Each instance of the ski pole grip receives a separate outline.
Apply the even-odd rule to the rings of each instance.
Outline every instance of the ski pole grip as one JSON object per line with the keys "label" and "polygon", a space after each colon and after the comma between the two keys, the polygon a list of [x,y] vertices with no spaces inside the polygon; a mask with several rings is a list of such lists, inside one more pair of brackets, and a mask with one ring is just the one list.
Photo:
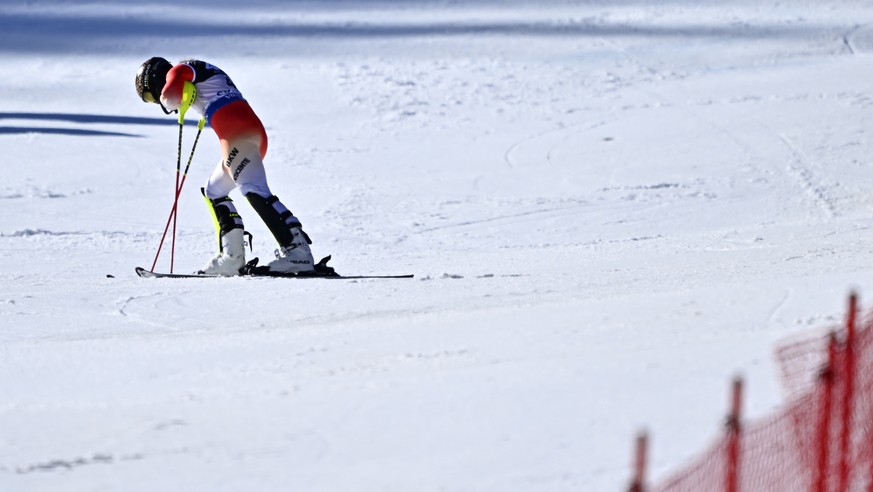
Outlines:
{"label": "ski pole grip", "polygon": [[182,100],[179,109],[179,116],[178,121],[180,125],[184,124],[184,116],[196,97],[196,87],[190,82],[184,82]]}

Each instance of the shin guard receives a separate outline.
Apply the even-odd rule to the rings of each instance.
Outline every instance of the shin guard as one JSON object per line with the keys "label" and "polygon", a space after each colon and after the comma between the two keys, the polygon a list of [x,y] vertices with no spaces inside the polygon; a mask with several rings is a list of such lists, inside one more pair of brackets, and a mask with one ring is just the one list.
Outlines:
{"label": "shin guard", "polygon": [[235,206],[230,198],[226,196],[215,199],[208,198],[205,193],[205,189],[200,189],[208,205],[212,215],[217,235],[218,251],[222,252],[222,237],[233,229],[244,229],[243,222]]}
{"label": "shin guard", "polygon": [[[287,247],[294,243],[293,235],[290,229],[296,227],[300,229],[301,225],[299,221],[279,200],[275,195],[265,198],[253,192],[245,194],[248,201],[258,214],[271,232],[281,247]],[[308,243],[312,242],[304,235]]]}

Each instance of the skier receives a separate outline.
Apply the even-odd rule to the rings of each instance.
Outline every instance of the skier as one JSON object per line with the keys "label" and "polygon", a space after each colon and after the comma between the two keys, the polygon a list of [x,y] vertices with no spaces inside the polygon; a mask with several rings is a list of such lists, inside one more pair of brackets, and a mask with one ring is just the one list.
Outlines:
{"label": "skier", "polygon": [[191,106],[206,118],[220,140],[223,157],[211,175],[202,193],[214,217],[219,246],[218,252],[199,273],[229,276],[238,275],[245,264],[244,226],[241,218],[228,194],[237,186],[271,232],[279,245],[275,260],[268,264],[270,271],[288,273],[308,272],[314,269],[309,237],[302,229],[300,222],[271,191],[268,185],[263,162],[267,149],[267,136],[263,124],[226,73],[214,65],[198,60],[185,60],[174,66],[164,58],[153,57],[142,64],[137,72],[135,84],[137,93],[144,102],[159,104],[166,114],[178,111],[182,103],[183,93],[186,84],[193,84],[196,92]]}

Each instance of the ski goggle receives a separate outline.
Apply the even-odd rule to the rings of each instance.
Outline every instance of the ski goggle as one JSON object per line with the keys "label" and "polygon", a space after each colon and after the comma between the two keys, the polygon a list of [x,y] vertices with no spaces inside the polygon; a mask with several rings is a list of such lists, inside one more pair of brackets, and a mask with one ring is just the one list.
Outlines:
{"label": "ski goggle", "polygon": [[165,114],[171,114],[177,111],[170,111],[166,109],[166,108],[160,100],[155,98],[155,96],[149,91],[143,91],[143,101],[147,103],[152,103],[159,104]]}
{"label": "ski goggle", "polygon": [[144,90],[142,94],[142,100],[147,103],[152,103],[159,104],[165,114],[171,114],[177,111],[168,111],[159,99],[156,99],[154,95],[148,90]]}
{"label": "ski goggle", "polygon": [[143,93],[142,98],[144,102],[149,103],[159,103],[155,98],[153,94],[150,91],[146,90],[147,91],[143,91]]}

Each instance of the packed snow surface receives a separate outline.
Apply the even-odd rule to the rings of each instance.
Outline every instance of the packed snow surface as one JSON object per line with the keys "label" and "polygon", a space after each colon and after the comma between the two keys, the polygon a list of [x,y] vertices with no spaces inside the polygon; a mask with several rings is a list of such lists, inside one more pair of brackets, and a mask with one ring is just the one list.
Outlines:
{"label": "packed snow surface", "polygon": [[[619,491],[629,481],[633,438],[641,428],[652,432],[651,479],[664,478],[719,434],[733,375],[748,378],[745,414],[751,419],[773,412],[783,400],[771,351],[776,341],[840,322],[848,291],[873,288],[873,4],[869,1],[682,0],[562,1],[168,1],[120,2],[11,0],[0,7],[0,145],[5,155],[0,197],[0,491],[316,491],[394,492]],[[140,279],[133,267],[151,267],[173,201],[179,125],[156,106],[140,103],[134,91],[134,72],[146,58],[203,58],[225,69],[265,122],[271,142],[266,164],[271,187],[304,223],[317,258],[330,254],[341,274],[416,274],[413,280]],[[220,158],[217,139],[208,127],[199,141],[179,204],[175,272],[202,268],[215,249],[215,232],[198,190]],[[252,256],[271,258],[276,244],[243,197],[232,194],[254,240]],[[190,113],[182,150],[183,168],[197,131]],[[169,271],[169,242],[155,269]]]}

